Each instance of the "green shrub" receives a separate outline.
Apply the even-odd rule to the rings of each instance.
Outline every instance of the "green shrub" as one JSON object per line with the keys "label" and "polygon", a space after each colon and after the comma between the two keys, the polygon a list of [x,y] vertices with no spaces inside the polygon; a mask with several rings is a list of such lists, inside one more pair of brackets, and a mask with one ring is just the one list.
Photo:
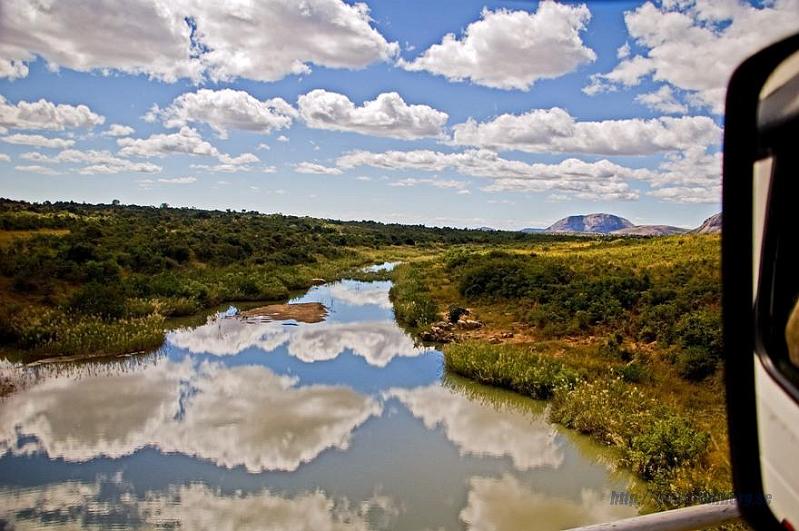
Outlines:
{"label": "green shrub", "polygon": [[438,319],[438,309],[437,305],[430,295],[429,289],[423,279],[420,264],[404,264],[395,269],[397,280],[390,290],[389,295],[394,307],[395,317],[399,323],[413,330],[417,330],[428,326]]}
{"label": "green shrub", "polygon": [[600,346],[599,351],[601,355],[608,357],[612,359],[616,359],[627,362],[631,361],[633,357],[632,353],[623,346],[624,337],[621,333],[615,332],[607,337],[604,343]]}
{"label": "green shrub", "polygon": [[679,344],[685,348],[695,347],[700,348],[707,352],[710,356],[718,359],[722,356],[723,345],[720,312],[716,309],[703,309],[686,314],[679,320],[675,331]]}
{"label": "green shrub", "polygon": [[676,356],[676,364],[679,374],[684,378],[691,381],[699,381],[703,380],[715,372],[718,364],[718,359],[702,347],[692,346],[679,351]]}
{"label": "green shrub", "polygon": [[567,427],[592,436],[605,444],[615,445],[624,448],[629,446],[633,437],[643,432],[654,421],[653,413],[659,405],[634,385],[628,383],[619,378],[606,378],[591,382],[585,382],[578,385],[572,390],[564,389],[556,392],[551,403],[550,419]]}
{"label": "green shrub", "polygon": [[557,388],[572,388],[580,378],[577,372],[567,367],[561,362],[536,353],[531,348],[512,345],[493,345],[478,343],[447,344],[444,351],[446,370],[473,379],[481,383],[506,388],[537,399],[546,399],[551,397]]}
{"label": "green shrub", "polygon": [[619,374],[625,382],[632,383],[641,383],[650,381],[652,379],[651,372],[648,367],[639,362],[634,361],[627,364],[618,369]]}
{"label": "green shrub", "polygon": [[706,452],[710,438],[707,433],[695,430],[684,418],[675,415],[671,415],[657,420],[642,434],[634,437],[628,450],[626,459],[634,470],[645,479],[652,479],[665,470],[672,469],[699,459]]}
{"label": "green shrub", "polygon": [[69,307],[83,314],[97,316],[108,320],[121,318],[125,314],[126,304],[126,296],[120,285],[115,283],[109,284],[103,284],[96,282],[90,282],[79,289],[70,299]]}

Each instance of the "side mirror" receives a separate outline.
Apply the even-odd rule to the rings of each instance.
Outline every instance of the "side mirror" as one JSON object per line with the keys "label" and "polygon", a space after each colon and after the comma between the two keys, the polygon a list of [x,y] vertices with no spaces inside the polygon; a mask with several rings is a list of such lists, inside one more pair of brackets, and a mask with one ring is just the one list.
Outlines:
{"label": "side mirror", "polygon": [[734,73],[727,92],[723,160],[722,271],[726,393],[734,488],[739,508],[746,521],[758,530],[799,528],[799,33],[765,49],[745,61]]}

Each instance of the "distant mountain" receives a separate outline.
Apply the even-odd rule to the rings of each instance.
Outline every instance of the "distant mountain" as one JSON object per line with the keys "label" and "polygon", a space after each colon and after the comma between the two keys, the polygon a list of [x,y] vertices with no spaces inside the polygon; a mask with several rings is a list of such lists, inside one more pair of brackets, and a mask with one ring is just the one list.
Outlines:
{"label": "distant mountain", "polygon": [[679,234],[688,232],[688,229],[665,225],[640,225],[612,231],[612,234],[617,235],[653,236],[663,236]]}
{"label": "distant mountain", "polygon": [[629,220],[611,214],[601,213],[594,214],[569,216],[558,221],[546,229],[545,232],[552,233],[597,233],[604,234],[623,229],[633,228],[634,226]]}
{"label": "distant mountain", "polygon": [[539,228],[524,228],[520,230],[520,232],[529,234],[540,233],[547,231],[545,230],[547,229]]}
{"label": "distant mountain", "polygon": [[485,226],[483,226],[476,229],[476,230],[480,231],[493,232],[497,230],[497,229],[491,227]]}
{"label": "distant mountain", "polygon": [[709,234],[720,233],[722,228],[722,217],[721,213],[718,213],[708,218],[697,228],[692,230],[691,233],[702,234]]}

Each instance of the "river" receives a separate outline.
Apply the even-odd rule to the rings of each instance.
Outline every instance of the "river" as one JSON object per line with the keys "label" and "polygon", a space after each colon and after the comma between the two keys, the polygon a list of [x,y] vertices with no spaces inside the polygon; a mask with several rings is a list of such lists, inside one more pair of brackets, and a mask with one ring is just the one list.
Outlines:
{"label": "river", "polygon": [[270,321],[219,316],[202,325],[170,332],[163,348],[149,355],[93,362],[47,365],[28,370],[32,383],[0,403],[0,519],[17,528],[81,527],[94,528],[276,529],[297,530],[393,529],[548,530],[635,515],[635,508],[610,504],[610,493],[628,488],[630,477],[613,470],[611,457],[582,437],[558,428],[546,421],[545,404],[444,374],[441,352],[418,346],[396,324],[388,294],[390,282],[345,281],[316,286],[292,302],[321,302],[329,311],[324,322]]}

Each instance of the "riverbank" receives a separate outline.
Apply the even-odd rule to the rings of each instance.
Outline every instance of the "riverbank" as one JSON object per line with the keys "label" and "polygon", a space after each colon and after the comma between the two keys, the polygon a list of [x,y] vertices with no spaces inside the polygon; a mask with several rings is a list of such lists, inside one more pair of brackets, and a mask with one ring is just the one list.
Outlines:
{"label": "riverbank", "polygon": [[729,499],[731,489],[722,376],[719,366],[719,262],[717,237],[684,236],[673,238],[548,243],[535,245],[453,249],[441,255],[402,266],[395,271],[392,298],[400,321],[420,338],[441,320],[455,320],[468,307],[469,319],[481,321],[480,328],[453,326],[453,342],[442,346],[447,371],[535,398],[550,400],[550,419],[618,450],[619,464],[635,472],[646,484],[648,509],[659,510],[690,505],[710,499]]}

